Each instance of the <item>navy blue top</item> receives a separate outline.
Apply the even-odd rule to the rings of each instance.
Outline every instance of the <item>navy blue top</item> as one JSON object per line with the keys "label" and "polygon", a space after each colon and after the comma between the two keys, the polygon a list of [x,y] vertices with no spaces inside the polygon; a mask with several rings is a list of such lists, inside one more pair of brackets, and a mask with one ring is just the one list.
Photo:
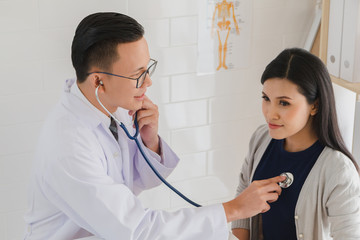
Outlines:
{"label": "navy blue top", "polygon": [[267,212],[262,214],[263,235],[265,240],[279,239],[280,240],[284,239],[289,240],[297,240],[294,216],[296,203],[304,182],[324,147],[319,141],[315,142],[311,147],[303,151],[297,152],[287,152],[284,148],[284,140],[278,140],[272,139],[255,171],[253,180],[258,180],[270,178],[279,175],[284,172],[289,172],[293,174],[294,180],[291,186],[282,190],[282,193],[277,201],[273,203],[270,203],[271,209]]}

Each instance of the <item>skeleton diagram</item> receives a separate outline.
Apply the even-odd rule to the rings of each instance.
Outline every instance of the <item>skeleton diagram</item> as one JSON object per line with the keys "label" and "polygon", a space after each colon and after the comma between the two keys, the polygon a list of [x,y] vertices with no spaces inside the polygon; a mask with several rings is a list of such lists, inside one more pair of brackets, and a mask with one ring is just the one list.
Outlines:
{"label": "skeleton diagram", "polygon": [[[228,69],[228,68],[225,63],[226,60],[227,44],[228,39],[231,28],[230,23],[231,25],[231,14],[236,29],[236,33],[239,34],[240,32],[234,11],[234,7],[233,2],[228,2],[225,0],[216,4],[212,19],[212,31],[211,35],[214,36],[215,20],[218,20],[216,29],[219,42],[218,53],[219,51],[219,65],[217,68],[218,71],[222,66],[224,69]],[[221,41],[221,33],[225,33],[226,35],[225,41]]]}

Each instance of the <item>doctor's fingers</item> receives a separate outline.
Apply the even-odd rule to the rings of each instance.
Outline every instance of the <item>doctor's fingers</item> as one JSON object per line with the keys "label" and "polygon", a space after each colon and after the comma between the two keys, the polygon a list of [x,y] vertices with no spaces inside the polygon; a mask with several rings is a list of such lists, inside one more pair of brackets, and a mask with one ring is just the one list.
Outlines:
{"label": "doctor's fingers", "polygon": [[158,111],[158,106],[155,104],[145,95],[144,98],[144,100],[143,100],[141,109],[153,109],[157,111]]}
{"label": "doctor's fingers", "polygon": [[137,111],[137,117],[139,124],[141,120],[145,118],[150,118],[155,122],[157,123],[158,121],[159,116],[159,112],[155,109],[141,109]]}
{"label": "doctor's fingers", "polygon": [[262,180],[258,180],[253,182],[259,186],[263,186],[265,191],[270,192],[277,192],[279,196],[280,195],[282,190],[278,183],[285,180],[287,178],[284,176],[278,176],[268,179]]}
{"label": "doctor's fingers", "polygon": [[138,110],[137,111],[131,110],[127,113],[130,113],[128,114],[134,117],[135,112],[138,112],[145,109],[145,110],[148,109],[153,109],[157,111],[158,113],[158,106],[155,104],[154,104],[145,94],[144,99],[142,103],[142,107]]}
{"label": "doctor's fingers", "polygon": [[267,193],[264,197],[264,199],[267,201],[265,202],[272,203],[278,200],[279,196],[276,192],[270,192],[272,193]]}
{"label": "doctor's fingers", "polygon": [[279,196],[276,192],[272,192],[260,193],[258,191],[258,194],[254,195],[258,198],[253,198],[252,204],[258,204],[257,209],[258,207],[258,211],[262,213],[266,212],[271,209],[269,204],[278,200]]}
{"label": "doctor's fingers", "polygon": [[251,185],[256,188],[259,193],[260,194],[275,193],[278,195],[280,195],[282,190],[280,186],[277,183],[269,182],[266,180],[256,180],[258,181],[253,181]]}
{"label": "doctor's fingers", "polygon": [[264,204],[262,208],[261,213],[264,213],[270,210],[270,208],[271,208],[269,204],[265,203]]}
{"label": "doctor's fingers", "polygon": [[146,94],[144,97],[143,104],[142,108],[146,108],[145,109],[156,107],[157,109],[157,105],[152,102]]}
{"label": "doctor's fingers", "polygon": [[277,176],[272,178],[261,180],[259,181],[262,182],[264,184],[278,183],[283,181],[287,178],[284,176]]}
{"label": "doctor's fingers", "polygon": [[158,115],[154,114],[154,113],[150,111],[142,114],[141,113],[141,117],[139,117],[139,112],[138,115],[138,125],[140,130],[145,126],[150,126],[154,128],[157,128],[158,124]]}
{"label": "doctor's fingers", "polygon": [[272,203],[276,201],[279,197],[279,195],[277,193],[273,192],[274,193],[269,193],[265,196],[264,200],[266,201],[264,203],[263,201],[261,213],[264,213],[270,210],[271,207],[270,206],[268,203]]}

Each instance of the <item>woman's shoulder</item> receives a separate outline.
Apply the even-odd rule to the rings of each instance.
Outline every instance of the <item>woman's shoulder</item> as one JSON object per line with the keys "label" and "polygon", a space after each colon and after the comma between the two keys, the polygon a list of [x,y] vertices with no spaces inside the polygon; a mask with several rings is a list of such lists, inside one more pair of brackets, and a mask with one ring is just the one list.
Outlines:
{"label": "woman's shoulder", "polygon": [[359,179],[359,173],[358,173],[354,164],[349,157],[348,157],[343,153],[337,150],[333,149],[329,147],[325,147],[323,151],[320,155],[317,161],[317,164],[320,169],[322,169],[321,171],[327,175],[327,178],[352,178]]}
{"label": "woman's shoulder", "polygon": [[358,199],[360,192],[360,179],[359,174],[356,169],[351,159],[341,152],[333,149],[329,147],[325,147],[316,164],[314,167],[317,165],[316,169],[313,173],[310,183],[316,182],[320,185],[322,189],[323,199],[327,201],[325,206],[329,207],[333,205],[333,203],[341,201],[345,198],[345,200],[354,199],[354,198]]}
{"label": "woman's shoulder", "polygon": [[349,168],[355,167],[353,163],[350,158],[343,153],[339,151],[329,147],[325,146],[323,152],[320,154],[319,159],[324,159],[322,160],[326,161],[326,165],[329,166],[339,168]]}

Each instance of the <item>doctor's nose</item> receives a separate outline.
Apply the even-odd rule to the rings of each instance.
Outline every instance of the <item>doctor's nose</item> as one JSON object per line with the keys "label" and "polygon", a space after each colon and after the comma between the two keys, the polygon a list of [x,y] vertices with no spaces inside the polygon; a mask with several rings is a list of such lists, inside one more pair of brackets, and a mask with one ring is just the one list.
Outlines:
{"label": "doctor's nose", "polygon": [[149,77],[149,73],[146,73],[146,75],[143,83],[141,87],[150,87],[152,85],[152,81],[150,75]]}

